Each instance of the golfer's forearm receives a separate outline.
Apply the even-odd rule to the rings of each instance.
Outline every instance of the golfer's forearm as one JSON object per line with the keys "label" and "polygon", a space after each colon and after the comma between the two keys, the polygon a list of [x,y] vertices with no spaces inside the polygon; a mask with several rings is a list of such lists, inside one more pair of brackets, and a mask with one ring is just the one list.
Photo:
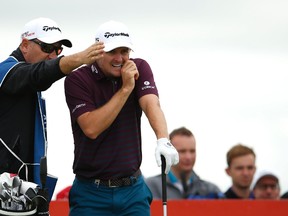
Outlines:
{"label": "golfer's forearm", "polygon": [[168,132],[166,119],[164,114],[160,106],[160,103],[158,97],[152,94],[144,96],[140,99],[140,103],[141,107],[145,113],[150,124],[157,138],[157,139],[162,138],[168,138]]}
{"label": "golfer's forearm", "polygon": [[84,114],[78,118],[78,123],[80,126],[85,135],[91,139],[96,139],[99,134],[100,134],[110,126],[114,121],[123,107],[129,96],[131,92],[120,89],[111,99],[111,100],[101,107],[94,110],[94,111]]}
{"label": "golfer's forearm", "polygon": [[81,55],[78,53],[63,57],[60,59],[59,66],[62,72],[67,75],[68,74],[83,64],[83,61],[81,61]]}
{"label": "golfer's forearm", "polygon": [[164,138],[168,138],[168,132],[166,120],[164,115],[161,109],[160,108],[156,110],[154,111],[156,112],[151,111],[147,116],[147,117],[152,128],[157,138],[157,139]]}

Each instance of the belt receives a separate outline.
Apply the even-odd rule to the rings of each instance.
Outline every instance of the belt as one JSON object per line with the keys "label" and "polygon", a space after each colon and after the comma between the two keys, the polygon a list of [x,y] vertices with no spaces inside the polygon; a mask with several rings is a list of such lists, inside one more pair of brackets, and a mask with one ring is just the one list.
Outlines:
{"label": "belt", "polygon": [[87,178],[77,175],[76,176],[77,179],[81,181],[84,181],[96,184],[97,185],[106,186],[111,188],[116,187],[130,186],[136,183],[138,179],[141,174],[140,168],[139,170],[135,172],[132,176],[128,177],[120,178],[105,180],[99,179]]}

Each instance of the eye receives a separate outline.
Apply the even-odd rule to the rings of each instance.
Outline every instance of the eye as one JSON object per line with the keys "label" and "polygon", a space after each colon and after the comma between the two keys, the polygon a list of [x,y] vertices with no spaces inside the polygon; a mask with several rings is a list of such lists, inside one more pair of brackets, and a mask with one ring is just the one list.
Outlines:
{"label": "eye", "polygon": [[107,53],[112,55],[116,53],[116,50],[114,49],[108,52]]}
{"label": "eye", "polygon": [[43,50],[44,50],[48,53],[52,53],[54,50],[54,46],[49,44],[44,44],[43,42],[42,47],[43,45]]}
{"label": "eye", "polygon": [[121,52],[122,55],[127,55],[130,51],[130,49],[126,48],[128,49],[123,49]]}

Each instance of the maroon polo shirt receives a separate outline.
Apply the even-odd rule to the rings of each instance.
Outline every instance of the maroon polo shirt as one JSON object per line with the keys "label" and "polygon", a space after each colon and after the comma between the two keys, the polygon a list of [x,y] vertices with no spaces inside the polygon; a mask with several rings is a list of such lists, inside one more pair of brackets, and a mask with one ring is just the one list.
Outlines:
{"label": "maroon polo shirt", "polygon": [[139,169],[142,160],[141,141],[141,119],[142,111],[139,105],[139,100],[143,95],[150,94],[154,94],[158,96],[158,93],[150,66],[144,59],[132,59],[135,63],[139,72],[139,78],[136,82],[135,87],[118,116],[108,129],[107,129],[95,139],[91,139],[85,136],[76,121],[78,117],[86,112],[92,111],[106,104],[119,89],[122,84],[122,78],[117,78],[113,79],[107,78],[96,64],[85,66],[67,76],[65,80],[65,89],[66,101],[70,111],[75,148],[74,155],[73,171],[77,175],[88,178],[93,178],[108,179],[122,177],[131,175]]}

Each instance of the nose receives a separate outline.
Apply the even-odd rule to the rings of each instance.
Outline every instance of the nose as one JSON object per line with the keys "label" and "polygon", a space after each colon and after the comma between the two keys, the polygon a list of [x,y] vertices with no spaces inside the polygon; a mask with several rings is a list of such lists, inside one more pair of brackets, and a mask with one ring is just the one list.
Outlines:
{"label": "nose", "polygon": [[116,61],[122,61],[123,57],[121,53],[119,52],[120,53],[115,53],[114,58]]}
{"label": "nose", "polygon": [[247,176],[247,175],[251,175],[252,171],[250,170],[252,169],[246,168],[243,169],[243,174]]}

